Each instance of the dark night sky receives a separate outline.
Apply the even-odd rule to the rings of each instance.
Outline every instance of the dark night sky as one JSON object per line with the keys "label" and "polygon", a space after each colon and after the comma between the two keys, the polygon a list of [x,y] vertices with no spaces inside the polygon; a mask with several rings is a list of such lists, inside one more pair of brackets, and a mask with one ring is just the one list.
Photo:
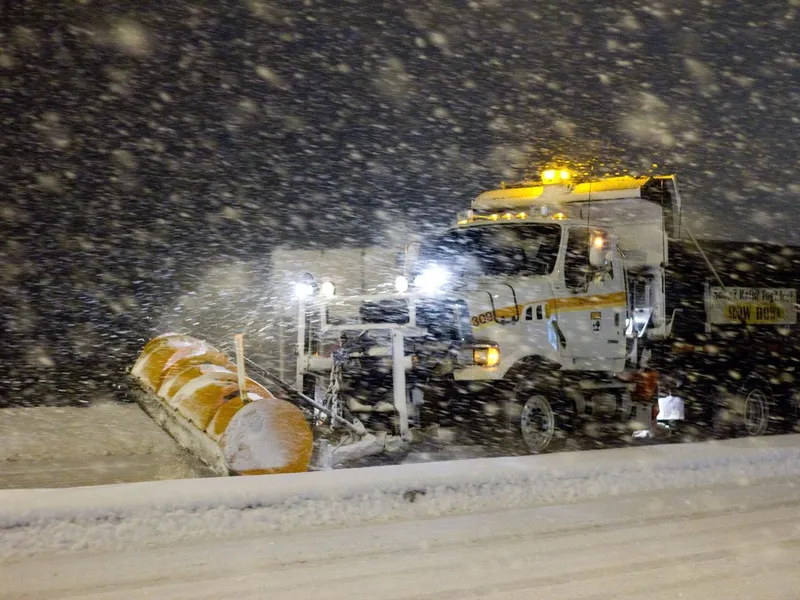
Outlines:
{"label": "dark night sky", "polygon": [[209,267],[241,262],[253,266],[277,244],[385,242],[398,239],[397,224],[417,230],[442,226],[480,190],[515,176],[514,166],[538,164],[555,156],[642,170],[654,162],[679,172],[690,223],[704,236],[800,243],[795,225],[800,191],[797,168],[800,125],[800,1],[743,2],[717,1],[521,1],[447,2],[311,1],[127,2],[6,0],[0,20],[0,149],[1,305],[0,396],[10,402],[62,400],[104,389],[93,377],[74,374],[120,369],[167,305]]}

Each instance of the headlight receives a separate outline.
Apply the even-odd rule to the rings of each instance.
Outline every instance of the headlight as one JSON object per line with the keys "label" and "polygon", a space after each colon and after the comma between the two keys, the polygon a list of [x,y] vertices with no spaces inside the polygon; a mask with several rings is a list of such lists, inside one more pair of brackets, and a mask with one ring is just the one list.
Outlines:
{"label": "headlight", "polygon": [[432,266],[424,271],[414,279],[415,286],[426,292],[432,292],[441,288],[447,281],[449,277],[449,273],[441,266]]}
{"label": "headlight", "polygon": [[473,361],[475,365],[489,367],[494,367],[498,365],[500,361],[500,352],[498,347],[492,346],[486,347],[473,349]]}
{"label": "headlight", "polygon": [[395,287],[398,293],[404,293],[408,290],[409,284],[408,279],[401,275],[396,277],[395,282]]}
{"label": "headlight", "polygon": [[332,298],[335,294],[335,286],[333,282],[329,281],[325,281],[321,287],[321,293],[327,298]]}

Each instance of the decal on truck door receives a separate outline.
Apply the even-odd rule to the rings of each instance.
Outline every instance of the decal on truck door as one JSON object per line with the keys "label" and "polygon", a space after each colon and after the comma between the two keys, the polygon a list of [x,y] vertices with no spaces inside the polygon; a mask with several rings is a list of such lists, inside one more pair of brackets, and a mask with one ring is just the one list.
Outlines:
{"label": "decal on truck door", "polygon": [[600,332],[601,328],[602,312],[590,312],[590,318],[592,322],[592,331],[596,334]]}

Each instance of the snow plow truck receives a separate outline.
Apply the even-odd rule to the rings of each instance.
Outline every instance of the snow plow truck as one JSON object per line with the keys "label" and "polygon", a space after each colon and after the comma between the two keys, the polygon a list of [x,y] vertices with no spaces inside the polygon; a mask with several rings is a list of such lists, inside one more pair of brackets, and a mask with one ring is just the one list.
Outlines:
{"label": "snow plow truck", "polygon": [[[480,194],[450,228],[424,243],[407,247],[392,289],[378,293],[339,295],[336,281],[307,275],[295,281],[294,373],[289,379],[247,359],[239,336],[235,361],[204,342],[179,333],[160,336],[147,345],[131,371],[140,405],[179,442],[223,475],[292,472],[353,464],[366,456],[407,452],[408,447],[461,434],[507,453],[554,452],[585,431],[598,427],[625,436],[653,429],[660,396],[676,400],[657,415],[674,426],[685,419],[684,403],[675,389],[707,392],[686,370],[686,342],[675,343],[671,332],[686,308],[669,298],[670,249],[680,235],[681,199],[675,175],[576,177],[568,168],[543,169],[540,182],[525,181]],[[721,281],[706,293],[704,332],[722,321],[745,325],[740,318],[748,303],[770,325],[796,323],[794,290],[761,288],[747,292],[727,288]],[[744,421],[746,433],[759,434],[768,430],[773,391],[746,395],[742,403],[719,391],[709,420],[737,427]],[[704,270],[719,276],[698,244]],[[700,404],[690,400],[690,414]]]}

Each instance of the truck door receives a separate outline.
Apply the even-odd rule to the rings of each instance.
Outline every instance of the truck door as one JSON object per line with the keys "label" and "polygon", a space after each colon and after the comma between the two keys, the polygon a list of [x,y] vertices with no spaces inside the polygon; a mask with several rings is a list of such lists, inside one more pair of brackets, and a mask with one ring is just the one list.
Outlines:
{"label": "truck door", "polygon": [[[625,330],[626,300],[624,277],[619,260],[614,260],[616,250],[613,240],[608,231],[597,227],[579,227],[568,227],[564,248],[563,268],[555,286],[556,297],[554,301],[556,319],[564,338],[561,351],[565,368],[599,370],[623,370],[625,359]],[[602,265],[592,264],[592,256],[605,258]]]}

